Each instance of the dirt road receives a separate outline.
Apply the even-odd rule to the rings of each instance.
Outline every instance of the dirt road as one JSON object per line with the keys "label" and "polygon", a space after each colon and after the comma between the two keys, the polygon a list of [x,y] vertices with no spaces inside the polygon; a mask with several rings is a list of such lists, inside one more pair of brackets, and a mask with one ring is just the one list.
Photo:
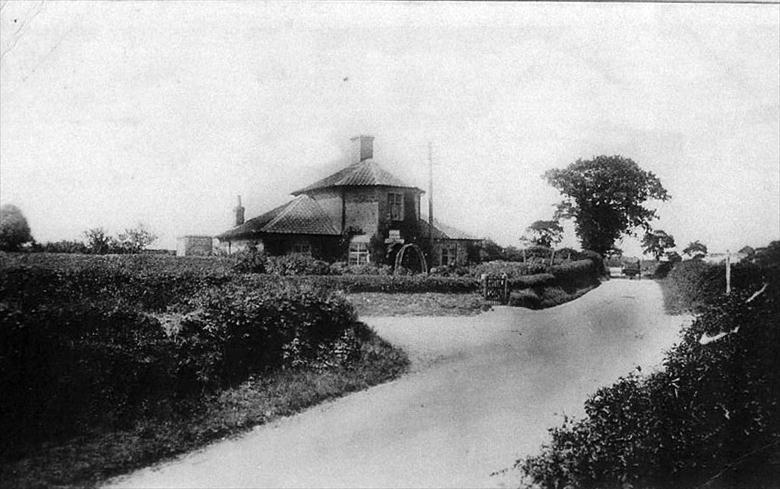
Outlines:
{"label": "dirt road", "polygon": [[660,287],[652,281],[612,280],[572,303],[542,311],[502,308],[475,317],[399,318],[364,318],[382,336],[407,350],[413,360],[413,372],[396,381],[364,391],[258,428],[237,439],[220,442],[159,467],[145,469],[111,482],[118,487],[511,487],[517,485],[518,473],[511,470],[495,477],[490,474],[511,466],[519,456],[535,453],[545,439],[547,427],[561,423],[561,415],[580,415],[587,394],[640,366],[645,370],[661,361],[663,351],[674,343],[683,319],[663,314]]}

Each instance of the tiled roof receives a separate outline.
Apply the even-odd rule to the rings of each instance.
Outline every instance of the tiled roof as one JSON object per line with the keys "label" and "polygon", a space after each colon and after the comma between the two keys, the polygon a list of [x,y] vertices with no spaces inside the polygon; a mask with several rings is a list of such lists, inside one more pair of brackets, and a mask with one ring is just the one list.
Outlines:
{"label": "tiled roof", "polygon": [[[445,225],[441,223],[434,218],[433,235],[434,239],[444,239],[467,240],[480,240],[480,238],[475,237],[465,232],[450,226]],[[419,219],[422,236],[427,237],[430,228],[427,219]]]}
{"label": "tiled roof", "polygon": [[386,186],[395,187],[416,188],[405,183],[378,165],[378,163],[371,159],[367,159],[349,166],[331,175],[291,194],[298,195],[314,190],[332,187],[351,186]]}
{"label": "tiled roof", "polygon": [[305,195],[300,195],[291,201],[260,216],[256,217],[217,236],[221,240],[247,237],[263,233],[298,234],[327,235],[335,235],[339,234],[328,215],[322,209],[316,201]]}

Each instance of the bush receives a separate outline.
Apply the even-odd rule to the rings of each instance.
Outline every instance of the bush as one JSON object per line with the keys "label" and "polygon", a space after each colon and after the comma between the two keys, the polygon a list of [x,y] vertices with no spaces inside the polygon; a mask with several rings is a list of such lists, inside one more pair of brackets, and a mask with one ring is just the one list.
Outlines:
{"label": "bush", "polygon": [[335,262],[330,265],[330,275],[392,275],[392,267],[385,265],[378,265],[371,263],[360,265],[349,265],[345,262]]}
{"label": "bush", "polygon": [[492,275],[497,275],[506,274],[510,279],[528,275],[543,273],[547,272],[549,267],[542,263],[530,263],[499,261],[491,261],[482,263],[472,268],[471,275],[475,277],[479,277],[483,274]]}
{"label": "bush", "polygon": [[243,250],[229,256],[233,263],[233,270],[239,273],[266,273],[266,258],[264,254],[255,250]]}
{"label": "bush", "polygon": [[268,273],[272,274],[285,276],[308,275],[327,275],[331,272],[329,264],[327,262],[315,259],[311,255],[302,253],[296,253],[284,255],[267,257],[265,266]]}
{"label": "bush", "polygon": [[508,305],[516,307],[523,307],[531,309],[541,309],[541,299],[537,293],[532,289],[526,289],[510,293],[509,303]]}
{"label": "bush", "polygon": [[28,223],[26,219],[19,208],[11,204],[7,204],[0,207],[0,250],[7,251],[16,251],[23,245],[33,240]]}

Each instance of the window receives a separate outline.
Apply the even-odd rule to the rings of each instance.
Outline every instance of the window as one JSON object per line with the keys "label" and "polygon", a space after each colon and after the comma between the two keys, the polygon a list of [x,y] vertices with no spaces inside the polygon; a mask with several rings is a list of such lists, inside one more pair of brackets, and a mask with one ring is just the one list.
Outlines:
{"label": "window", "polygon": [[457,251],[455,245],[442,245],[441,250],[441,266],[447,265],[456,264]]}
{"label": "window", "polygon": [[294,253],[298,253],[311,254],[311,247],[309,243],[305,242],[297,242],[293,244],[293,251]]}
{"label": "window", "polygon": [[351,242],[349,248],[348,265],[364,265],[369,263],[369,259],[368,244],[364,242]]}
{"label": "window", "polygon": [[388,193],[388,204],[390,219],[394,221],[402,221],[404,218],[403,193]]}

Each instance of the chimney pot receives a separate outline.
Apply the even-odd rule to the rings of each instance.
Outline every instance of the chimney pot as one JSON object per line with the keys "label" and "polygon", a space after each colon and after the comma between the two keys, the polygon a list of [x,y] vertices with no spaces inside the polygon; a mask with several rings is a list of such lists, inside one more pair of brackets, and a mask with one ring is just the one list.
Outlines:
{"label": "chimney pot", "polygon": [[237,207],[234,209],[235,213],[235,226],[243,225],[244,221],[244,215],[245,209],[241,203],[241,197],[239,194],[237,201]]}
{"label": "chimney pot", "polygon": [[351,139],[353,146],[353,160],[358,162],[373,158],[373,143],[374,137],[369,135],[359,135]]}

